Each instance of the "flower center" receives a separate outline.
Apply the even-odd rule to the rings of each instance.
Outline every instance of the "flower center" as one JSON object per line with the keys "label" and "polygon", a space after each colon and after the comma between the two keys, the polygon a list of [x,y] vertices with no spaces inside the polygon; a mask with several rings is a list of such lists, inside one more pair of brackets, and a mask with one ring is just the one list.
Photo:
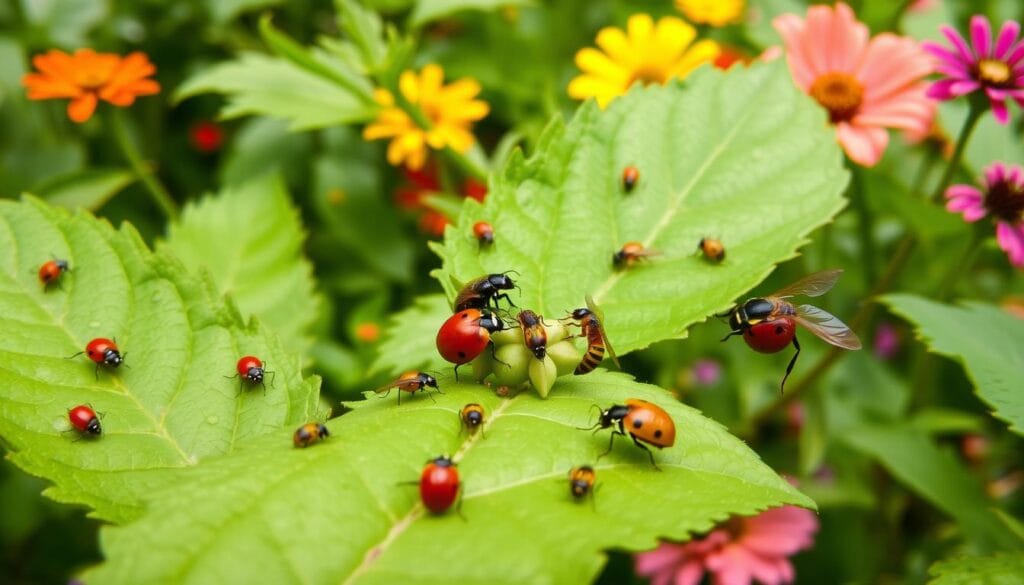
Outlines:
{"label": "flower center", "polygon": [[666,80],[665,72],[662,68],[652,65],[639,65],[633,72],[626,86],[631,86],[634,82],[639,81],[644,85],[655,84],[663,84]]}
{"label": "flower center", "polygon": [[815,80],[810,89],[810,95],[829,111],[831,123],[836,123],[850,120],[857,112],[863,100],[863,86],[851,75],[840,72],[833,72],[822,75]]}
{"label": "flower center", "polygon": [[981,59],[977,65],[977,75],[979,80],[987,84],[997,86],[1004,86],[1010,79],[1011,71],[1009,65],[1003,61],[992,59]]}
{"label": "flower center", "polygon": [[743,534],[746,528],[746,524],[743,518],[738,516],[733,516],[719,527],[728,532],[733,541],[739,539]]}
{"label": "flower center", "polygon": [[1001,181],[990,186],[985,194],[985,207],[996,217],[1009,223],[1014,223],[1024,219],[1024,188],[1008,181]]}
{"label": "flower center", "polygon": [[96,71],[88,71],[79,74],[76,81],[78,86],[84,89],[91,90],[95,90],[100,88],[107,83],[107,78],[108,76]]}

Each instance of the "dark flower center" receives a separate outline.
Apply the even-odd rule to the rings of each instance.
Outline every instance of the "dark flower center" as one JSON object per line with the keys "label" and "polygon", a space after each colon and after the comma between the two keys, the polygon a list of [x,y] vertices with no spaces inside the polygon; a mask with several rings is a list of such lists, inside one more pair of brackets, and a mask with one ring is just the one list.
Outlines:
{"label": "dark flower center", "polygon": [[999,87],[1009,87],[1011,78],[1011,70],[1008,64],[1002,61],[993,59],[981,59],[976,66],[976,75],[978,80],[990,86]]}
{"label": "dark flower center", "polygon": [[633,71],[626,87],[631,86],[634,82],[639,81],[644,85],[657,84],[664,84],[667,80],[666,72],[663,68],[656,65],[644,64],[639,66]]}
{"label": "dark flower center", "polygon": [[985,195],[985,206],[995,217],[1009,223],[1016,223],[1024,218],[1024,190],[1021,186],[1008,181],[999,181],[989,187]]}
{"label": "dark flower center", "polygon": [[811,96],[829,111],[830,121],[834,124],[852,119],[857,112],[863,100],[863,87],[859,81],[849,74],[840,72],[833,72],[822,75],[815,80],[811,87],[809,92]]}

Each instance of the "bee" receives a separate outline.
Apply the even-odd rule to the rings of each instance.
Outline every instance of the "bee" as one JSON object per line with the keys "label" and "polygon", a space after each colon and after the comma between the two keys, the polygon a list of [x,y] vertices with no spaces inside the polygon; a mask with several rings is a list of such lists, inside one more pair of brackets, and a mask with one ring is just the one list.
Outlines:
{"label": "bee", "polygon": [[704,237],[698,242],[698,250],[701,251],[705,258],[713,262],[718,263],[724,260],[726,252],[722,242],[716,239]]}
{"label": "bee", "polygon": [[586,298],[586,307],[576,309],[570,314],[570,318],[576,321],[581,328],[580,336],[585,337],[588,343],[587,351],[580,363],[574,371],[575,376],[586,374],[595,369],[603,360],[606,349],[616,365],[621,369],[616,355],[605,333],[602,323],[605,317],[589,294]]}
{"label": "bee", "polygon": [[456,297],[454,309],[456,313],[470,308],[481,309],[488,308],[488,304],[493,301],[496,309],[498,299],[505,299],[511,306],[515,306],[506,293],[502,293],[503,290],[511,290],[516,286],[510,277],[504,273],[486,275],[475,279],[465,284]]}
{"label": "bee", "polygon": [[296,447],[303,448],[308,446],[328,437],[330,434],[328,429],[323,423],[306,423],[297,429],[293,436],[293,442]]}
{"label": "bee", "polygon": [[537,359],[543,360],[546,355],[547,334],[543,324],[543,318],[530,310],[524,310],[519,313],[518,318],[523,334],[526,347],[532,352]]}
{"label": "bee", "polygon": [[818,297],[829,291],[836,283],[843,271],[839,268],[812,274],[785,288],[765,297],[751,299],[727,312],[715,316],[729,318],[730,332],[722,341],[734,335],[741,335],[748,346],[761,353],[777,353],[792,343],[796,351],[788,365],[780,386],[781,392],[796,362],[801,350],[796,334],[796,324],[800,325],[823,340],[837,347],[853,350],[861,349],[860,339],[842,321],[820,308],[807,304],[796,306],[784,299],[799,295]]}
{"label": "bee", "polygon": [[569,481],[570,493],[577,502],[589,496],[593,505],[593,499],[595,492],[596,472],[590,465],[582,465],[571,469],[569,473]]}
{"label": "bee", "polygon": [[483,425],[485,421],[485,412],[482,406],[476,403],[471,403],[464,406],[460,413],[460,418],[462,423],[472,435],[478,428],[483,436]]}
{"label": "bee", "polygon": [[619,269],[631,267],[638,262],[649,257],[660,255],[657,251],[646,249],[642,243],[634,241],[630,241],[623,245],[621,249],[613,255],[613,266]]}
{"label": "bee", "polygon": [[388,395],[393,388],[399,389],[398,400],[400,406],[402,392],[408,392],[412,394],[418,391],[424,391],[427,387],[431,387],[440,392],[435,378],[426,372],[408,371],[389,383],[374,390],[375,393]]}

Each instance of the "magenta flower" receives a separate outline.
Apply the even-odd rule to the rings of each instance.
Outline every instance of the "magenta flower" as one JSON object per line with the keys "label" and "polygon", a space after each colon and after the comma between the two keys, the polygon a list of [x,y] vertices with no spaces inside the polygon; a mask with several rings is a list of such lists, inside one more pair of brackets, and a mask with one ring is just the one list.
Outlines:
{"label": "magenta flower", "polygon": [[975,222],[988,215],[992,216],[996,223],[996,233],[998,244],[1007,254],[1011,263],[1018,267],[1024,267],[1024,169],[1016,165],[1007,165],[997,162],[988,166],[984,171],[981,190],[971,185],[958,184],[950,186],[945,193],[948,200],[946,207],[951,212],[962,213],[965,221]]}
{"label": "magenta flower", "polygon": [[971,18],[970,27],[971,47],[952,27],[944,26],[939,29],[955,49],[950,49],[933,42],[924,42],[924,49],[939,59],[938,71],[947,77],[932,84],[927,95],[940,100],[948,100],[980,90],[987,96],[995,117],[999,123],[1006,124],[1009,120],[1006,100],[1011,98],[1024,108],[1024,39],[1018,40],[1020,24],[1012,20],[1004,22],[994,44],[990,22],[985,16],[976,15]]}
{"label": "magenta flower", "polygon": [[818,5],[809,8],[805,20],[794,14],[783,14],[772,21],[784,41],[788,65],[796,85],[828,110],[830,122],[835,126],[837,139],[850,159],[869,168],[877,163],[886,149],[889,139],[887,127],[923,134],[927,132],[937,104],[926,96],[928,84],[923,79],[933,71],[933,61],[914,39],[883,33],[869,39],[868,27],[858,21],[849,6],[839,1],[834,7]]}
{"label": "magenta flower", "polygon": [[874,353],[879,359],[886,360],[894,358],[901,348],[902,342],[902,336],[897,328],[891,323],[883,321],[878,324],[875,334],[873,343]]}
{"label": "magenta flower", "polygon": [[792,582],[795,574],[788,557],[813,546],[813,536],[818,528],[818,520],[812,511],[792,506],[784,506],[768,510],[754,517],[735,517],[712,531],[704,537],[680,544],[663,543],[653,551],[637,554],[635,558],[635,569],[638,575],[651,578],[652,585],[698,585],[706,571],[711,574],[716,585],[748,585],[754,581],[767,585],[776,585]]}

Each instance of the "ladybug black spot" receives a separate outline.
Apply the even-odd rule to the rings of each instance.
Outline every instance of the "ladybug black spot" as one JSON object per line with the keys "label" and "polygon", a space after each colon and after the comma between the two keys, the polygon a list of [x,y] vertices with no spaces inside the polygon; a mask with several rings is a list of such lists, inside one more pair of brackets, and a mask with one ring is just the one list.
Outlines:
{"label": "ladybug black spot", "polygon": [[458,354],[457,354],[460,359],[464,359],[466,356],[465,352],[459,351]]}
{"label": "ladybug black spot", "polygon": [[460,315],[462,319],[466,319],[469,317],[469,313],[468,312],[464,312]]}
{"label": "ladybug black spot", "polygon": [[778,335],[782,335],[784,331],[784,329],[781,325],[777,325],[775,328],[775,334]]}
{"label": "ladybug black spot", "polygon": [[657,429],[654,433],[654,437],[657,439],[660,439],[662,435],[663,434],[661,429]]}
{"label": "ladybug black spot", "polygon": [[632,424],[633,428],[637,429],[641,428],[642,424],[643,424],[642,421],[637,419],[638,420],[634,420]]}

